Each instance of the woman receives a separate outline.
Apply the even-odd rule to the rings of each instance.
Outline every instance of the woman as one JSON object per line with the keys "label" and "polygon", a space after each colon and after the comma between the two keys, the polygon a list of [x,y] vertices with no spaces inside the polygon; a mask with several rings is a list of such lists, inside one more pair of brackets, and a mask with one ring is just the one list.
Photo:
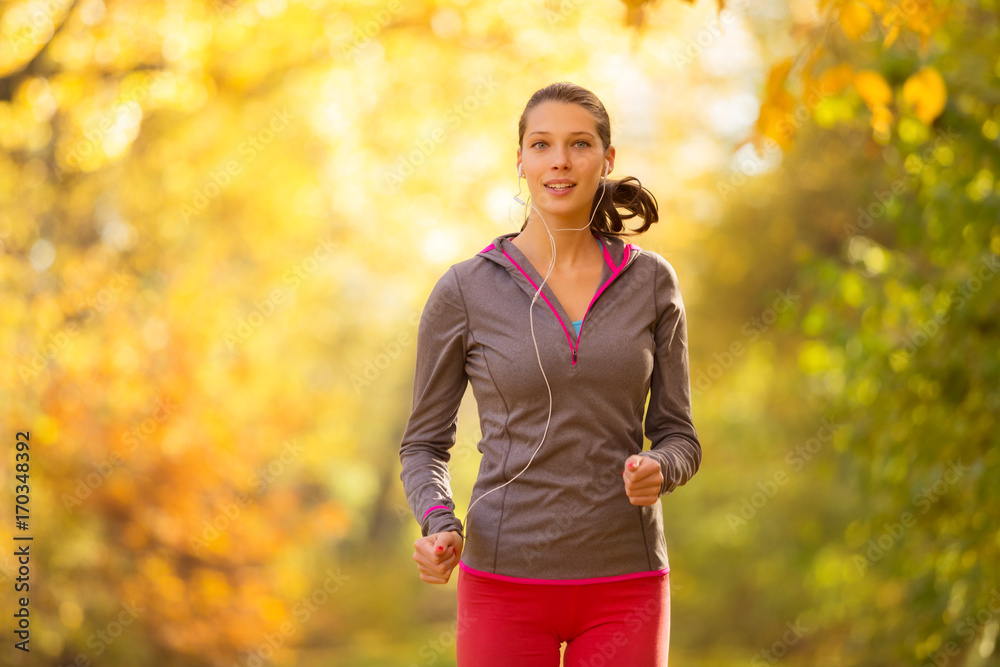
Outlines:
{"label": "woman", "polygon": [[[656,200],[632,177],[610,182],[615,156],[607,111],[592,92],[564,81],[536,91],[519,119],[518,174],[526,179],[532,202],[521,233],[502,234],[476,255],[450,267],[433,288],[419,323],[413,407],[400,447],[401,481],[422,533],[413,555],[423,582],[445,584],[458,564],[458,667],[557,666],[564,641],[566,665],[666,666],[669,637],[669,572],[660,498],[687,482],[700,467],[701,447],[691,416],[685,311],[675,272],[665,259],[621,238],[646,231],[657,219]],[[482,460],[465,528],[454,513],[447,463],[455,440],[458,407],[470,381],[479,410]],[[629,233],[617,208],[644,219],[642,227]],[[643,452],[643,425],[652,447]]]}

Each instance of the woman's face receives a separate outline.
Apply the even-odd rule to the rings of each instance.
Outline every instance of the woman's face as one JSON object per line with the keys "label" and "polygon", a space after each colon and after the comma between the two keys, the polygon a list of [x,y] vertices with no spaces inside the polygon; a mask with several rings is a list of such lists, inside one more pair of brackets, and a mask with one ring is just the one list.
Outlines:
{"label": "woman's face", "polygon": [[518,163],[523,169],[533,204],[542,211],[569,217],[580,214],[585,220],[591,212],[594,195],[600,182],[606,159],[614,166],[614,147],[609,148],[606,154],[597,132],[595,120],[588,110],[575,104],[547,100],[529,111],[522,145],[518,152]]}

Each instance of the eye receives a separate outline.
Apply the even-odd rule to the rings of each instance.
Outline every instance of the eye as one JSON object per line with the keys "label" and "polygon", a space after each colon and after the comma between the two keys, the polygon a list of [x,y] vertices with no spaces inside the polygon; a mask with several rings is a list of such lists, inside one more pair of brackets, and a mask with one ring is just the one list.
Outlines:
{"label": "eye", "polygon": [[[581,139],[574,142],[574,145],[586,147],[590,146],[589,142]],[[532,144],[531,147],[536,147],[540,145],[545,145],[546,142],[540,140]]]}

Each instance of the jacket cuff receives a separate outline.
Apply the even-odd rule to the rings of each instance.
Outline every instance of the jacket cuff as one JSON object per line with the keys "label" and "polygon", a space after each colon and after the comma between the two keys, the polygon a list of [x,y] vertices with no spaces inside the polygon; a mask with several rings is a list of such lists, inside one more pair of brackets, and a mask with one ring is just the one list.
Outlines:
{"label": "jacket cuff", "polygon": [[421,528],[422,536],[426,537],[431,534],[450,531],[454,530],[460,534],[464,541],[465,537],[462,524],[451,509],[443,507],[433,509],[421,522]]}
{"label": "jacket cuff", "polygon": [[644,456],[653,460],[659,464],[663,480],[658,493],[660,497],[670,494],[677,486],[676,482],[673,478],[675,467],[668,451],[661,451],[647,450],[639,453],[640,456]]}

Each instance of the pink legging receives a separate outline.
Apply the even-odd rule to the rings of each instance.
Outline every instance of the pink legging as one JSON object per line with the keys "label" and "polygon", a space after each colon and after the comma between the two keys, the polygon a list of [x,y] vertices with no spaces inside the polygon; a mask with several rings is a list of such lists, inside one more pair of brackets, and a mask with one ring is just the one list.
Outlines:
{"label": "pink legging", "polygon": [[506,582],[469,573],[459,566],[457,584],[457,667],[559,667],[561,643],[566,642],[564,667],[666,667],[668,657],[670,600],[668,575],[642,577],[611,582],[580,584],[539,584]]}

